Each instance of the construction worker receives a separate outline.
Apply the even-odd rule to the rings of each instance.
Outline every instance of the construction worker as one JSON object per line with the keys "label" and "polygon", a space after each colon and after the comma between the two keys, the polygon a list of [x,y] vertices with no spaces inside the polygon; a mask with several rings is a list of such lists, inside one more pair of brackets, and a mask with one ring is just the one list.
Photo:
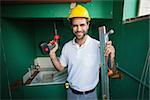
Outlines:
{"label": "construction worker", "polygon": [[[88,35],[88,31],[90,22],[91,19],[87,10],[87,9],[80,5],[78,5],[72,9],[68,18],[71,24],[73,33],[74,33],[75,37],[64,45],[59,59],[57,59],[56,54],[56,52],[58,48],[58,44],[56,42],[56,46],[50,51],[49,55],[55,67],[58,71],[63,71],[65,67],[68,67],[68,73],[67,82],[68,80],[67,87],[69,87],[69,89],[67,91],[67,99],[70,100],[97,100],[96,87],[99,81],[99,77],[100,59],[100,44],[98,40],[94,39]],[[108,41],[106,44],[106,49],[105,54],[106,56],[110,54],[111,54],[111,58],[114,62],[115,53],[115,50],[113,46],[112,45],[111,41]]]}

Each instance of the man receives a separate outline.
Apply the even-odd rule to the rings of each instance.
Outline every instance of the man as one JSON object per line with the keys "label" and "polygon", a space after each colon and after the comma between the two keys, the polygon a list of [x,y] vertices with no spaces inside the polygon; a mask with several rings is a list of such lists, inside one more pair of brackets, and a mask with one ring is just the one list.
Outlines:
{"label": "man", "polygon": [[[67,92],[68,92],[67,99],[70,100],[97,100],[96,90],[95,89],[98,83],[99,79],[100,58],[100,42],[90,37],[87,33],[88,33],[89,25],[90,18],[87,9],[80,5],[78,5],[72,9],[69,17],[69,21],[70,21],[75,38],[64,45],[64,46],[61,53],[60,59],[57,59],[56,55],[55,51],[56,52],[58,48],[58,44],[56,42],[56,46],[50,52],[50,57],[55,67],[58,71],[63,71],[66,66],[68,67],[68,75],[67,80],[69,84],[69,88]],[[114,48],[111,44],[111,40],[106,43],[106,49],[105,54],[107,57],[110,53],[111,54],[111,58],[113,62],[115,50]]]}

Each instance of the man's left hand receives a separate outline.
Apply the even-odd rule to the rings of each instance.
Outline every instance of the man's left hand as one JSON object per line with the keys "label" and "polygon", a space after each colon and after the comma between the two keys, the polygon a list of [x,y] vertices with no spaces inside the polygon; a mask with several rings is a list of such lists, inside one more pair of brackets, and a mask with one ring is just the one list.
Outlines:
{"label": "man's left hand", "polygon": [[106,57],[110,55],[111,59],[114,59],[115,55],[115,49],[113,45],[112,47],[112,41],[107,41],[106,44],[105,51],[105,55]]}

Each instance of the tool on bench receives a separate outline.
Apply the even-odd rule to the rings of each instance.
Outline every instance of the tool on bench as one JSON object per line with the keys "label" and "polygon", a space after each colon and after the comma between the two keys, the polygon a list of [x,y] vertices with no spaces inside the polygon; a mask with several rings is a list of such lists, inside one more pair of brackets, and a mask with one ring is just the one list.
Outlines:
{"label": "tool on bench", "polygon": [[50,49],[51,50],[55,47],[55,43],[58,42],[59,38],[60,40],[60,37],[57,33],[56,24],[54,22],[54,35],[55,33],[54,38],[50,43],[51,44],[48,44],[45,42],[40,45],[41,48],[43,53],[45,54],[49,54],[50,53]]}

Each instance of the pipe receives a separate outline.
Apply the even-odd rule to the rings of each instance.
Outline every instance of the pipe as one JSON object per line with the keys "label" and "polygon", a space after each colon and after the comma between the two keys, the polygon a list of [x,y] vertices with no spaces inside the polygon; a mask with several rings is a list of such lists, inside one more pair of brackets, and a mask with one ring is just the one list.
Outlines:
{"label": "pipe", "polygon": [[132,74],[121,68],[122,67],[117,66],[118,69],[127,75],[131,78],[135,80],[140,83],[147,88],[150,89],[150,87],[138,78]]}

